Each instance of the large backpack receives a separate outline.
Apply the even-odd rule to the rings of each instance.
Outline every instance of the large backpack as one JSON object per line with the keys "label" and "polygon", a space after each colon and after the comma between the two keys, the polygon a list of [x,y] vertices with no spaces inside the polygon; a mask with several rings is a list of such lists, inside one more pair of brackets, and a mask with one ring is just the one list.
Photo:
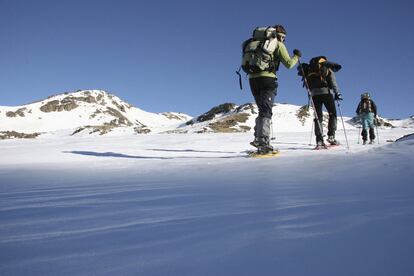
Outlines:
{"label": "large backpack", "polygon": [[310,89],[317,88],[329,87],[328,80],[327,82],[327,77],[329,73],[329,69],[323,64],[327,61],[327,58],[323,56],[319,56],[311,59],[308,66],[306,74],[306,76],[308,83]]}
{"label": "large backpack", "polygon": [[[338,72],[342,67],[340,64],[330,61],[329,62],[325,56],[319,56],[311,59],[309,64],[307,63],[302,63],[298,68],[298,75],[301,76],[304,82],[303,72],[305,76],[310,89],[316,88],[327,87],[332,90],[331,83],[327,81],[327,76],[331,73],[328,71]],[[305,86],[305,81],[302,85]]]}
{"label": "large backpack", "polygon": [[251,38],[243,42],[242,47],[242,58],[241,67],[245,73],[249,74],[262,72],[267,71],[271,72],[275,70],[275,66],[273,58],[273,54],[277,47],[276,29],[272,27],[259,27],[255,29]]}

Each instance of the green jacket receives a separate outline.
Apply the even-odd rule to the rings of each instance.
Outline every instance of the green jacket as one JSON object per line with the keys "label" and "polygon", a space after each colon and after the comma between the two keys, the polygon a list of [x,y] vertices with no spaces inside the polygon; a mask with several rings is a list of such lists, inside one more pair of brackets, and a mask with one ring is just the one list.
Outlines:
{"label": "green jacket", "polygon": [[[274,61],[277,69],[279,66],[280,62],[282,62],[286,68],[290,69],[294,67],[297,63],[298,62],[298,58],[295,54],[292,58],[290,57],[286,47],[283,42],[278,42],[278,46],[273,55]],[[252,74],[249,74],[249,78],[268,77],[276,78],[276,72],[263,71],[263,72],[256,73]]]}

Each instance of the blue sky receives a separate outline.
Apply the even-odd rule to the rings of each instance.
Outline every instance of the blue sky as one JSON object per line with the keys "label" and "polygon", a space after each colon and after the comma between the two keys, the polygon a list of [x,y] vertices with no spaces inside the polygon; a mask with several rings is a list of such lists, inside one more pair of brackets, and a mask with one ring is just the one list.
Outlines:
{"label": "blue sky", "polygon": [[[190,1],[68,0],[0,0],[0,105],[21,105],[58,93],[80,89],[104,89],[149,112],[178,111],[195,116],[218,104],[229,102],[240,104],[253,101],[246,79],[244,81],[245,89],[240,91],[235,71],[240,63],[242,41],[248,38],[256,26],[283,24],[288,31],[286,44],[290,54],[295,47],[302,51],[304,62],[317,55],[325,55],[331,60],[342,64],[343,68],[337,75],[338,84],[344,98],[341,105],[344,115],[352,116],[362,92],[369,91],[379,107],[379,115],[390,118],[403,118],[413,115],[413,50],[414,41],[411,29],[414,25],[412,1],[320,1],[222,1]],[[288,70],[282,66],[279,72],[279,87],[276,102],[302,105],[307,103],[307,97],[295,69]]]}

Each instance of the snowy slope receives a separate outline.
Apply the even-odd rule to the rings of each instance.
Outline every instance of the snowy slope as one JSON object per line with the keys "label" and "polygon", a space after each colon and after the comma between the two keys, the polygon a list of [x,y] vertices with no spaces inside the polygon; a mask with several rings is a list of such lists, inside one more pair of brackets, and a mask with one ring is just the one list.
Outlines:
{"label": "snowy slope", "polygon": [[88,131],[101,130],[96,132],[102,134],[113,131],[118,128],[128,129],[130,133],[137,132],[158,132],[168,130],[174,128],[192,118],[187,115],[179,113],[169,113],[157,114],[144,111],[138,108],[134,107],[115,96],[100,90],[87,90],[73,93],[67,93],[49,97],[48,99],[27,105],[14,107],[0,107],[0,131],[14,131],[26,133],[41,132],[51,132],[59,130],[73,130],[78,129],[78,134],[82,127]]}
{"label": "snowy slope", "polygon": [[414,116],[411,116],[410,118],[398,120],[390,120],[390,123],[394,125],[392,126],[403,128],[414,128]]}
{"label": "snowy slope", "polygon": [[[41,136],[37,139],[0,141],[0,275],[213,275],[256,275],[381,276],[390,275],[409,276],[414,274],[414,265],[412,261],[414,220],[414,140],[412,135],[395,143],[385,143],[410,133],[413,129],[379,128],[380,144],[365,146],[357,144],[358,129],[348,129],[350,150],[340,147],[325,151],[313,151],[308,139],[310,132],[281,132],[273,144],[281,149],[281,156],[271,159],[246,159],[244,150],[249,149],[252,133],[219,134],[215,133],[175,135],[171,134],[82,137],[66,136]],[[340,131],[337,139],[345,140]]]}

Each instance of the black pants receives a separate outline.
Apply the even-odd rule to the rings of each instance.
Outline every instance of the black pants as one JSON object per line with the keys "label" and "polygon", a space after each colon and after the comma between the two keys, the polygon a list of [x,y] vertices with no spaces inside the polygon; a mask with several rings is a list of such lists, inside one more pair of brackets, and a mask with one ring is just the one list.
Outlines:
{"label": "black pants", "polygon": [[318,95],[312,97],[315,107],[316,112],[319,120],[319,124],[318,124],[315,117],[315,131],[316,141],[323,141],[323,129],[320,129],[319,125],[323,127],[323,115],[322,110],[323,104],[325,107],[329,115],[328,128],[328,136],[334,136],[337,126],[337,116],[334,98],[332,94],[324,94]]}
{"label": "black pants", "polygon": [[[369,128],[369,137],[371,141],[375,140],[376,137],[375,134],[374,128]],[[363,129],[361,133],[361,134],[363,141],[367,141],[367,135],[368,137],[367,130],[365,129]]]}
{"label": "black pants", "polygon": [[265,77],[261,77],[255,78],[249,80],[251,90],[259,110],[258,118],[256,118],[254,130],[255,130],[254,135],[257,142],[263,145],[269,145],[270,142],[272,115],[273,102],[277,92],[277,83],[275,78]]}
{"label": "black pants", "polygon": [[272,115],[272,111],[275,95],[276,97],[278,84],[275,78],[267,77],[260,77],[258,78],[249,79],[250,88],[255,100],[259,110],[259,117],[267,118],[271,119]]}

